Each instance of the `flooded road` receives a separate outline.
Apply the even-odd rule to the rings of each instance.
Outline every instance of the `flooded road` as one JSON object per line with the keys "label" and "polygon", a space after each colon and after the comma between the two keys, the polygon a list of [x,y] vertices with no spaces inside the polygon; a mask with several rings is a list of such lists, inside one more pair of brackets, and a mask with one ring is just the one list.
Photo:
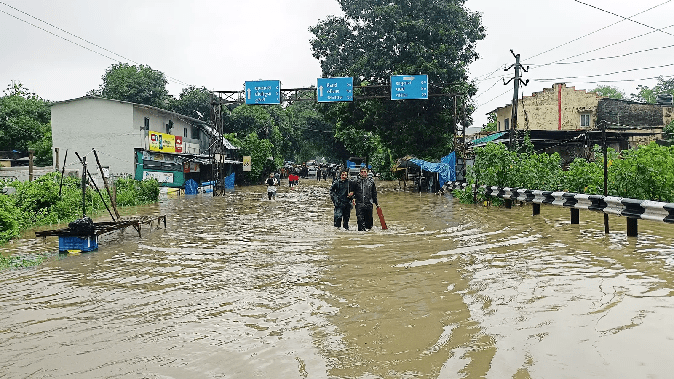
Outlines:
{"label": "flooded road", "polygon": [[[134,210],[144,214],[167,214],[167,228],[144,233],[141,239],[131,231],[101,239],[98,252],[55,256],[36,268],[0,271],[0,378],[573,378],[670,378],[674,369],[674,225],[639,220],[639,238],[626,238],[624,218],[611,217],[611,234],[603,235],[603,214],[581,211],[581,225],[570,225],[568,209],[543,205],[540,216],[532,217],[530,205],[505,209],[460,204],[449,196],[403,192],[393,183],[380,183],[380,200],[389,228],[365,233],[333,229],[327,182],[302,182],[295,192],[281,186],[275,201],[267,201],[264,186],[242,188],[223,197],[168,198],[159,204]],[[23,240],[5,247],[5,253],[57,251],[57,239]],[[351,224],[355,230],[355,215],[352,211]]]}

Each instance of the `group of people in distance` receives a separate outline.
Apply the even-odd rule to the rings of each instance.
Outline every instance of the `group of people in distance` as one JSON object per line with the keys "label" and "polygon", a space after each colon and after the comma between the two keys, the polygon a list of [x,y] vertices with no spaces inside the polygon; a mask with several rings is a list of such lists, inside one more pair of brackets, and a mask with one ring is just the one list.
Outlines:
{"label": "group of people in distance", "polygon": [[335,180],[330,189],[330,194],[334,207],[334,227],[343,227],[348,230],[348,226],[352,205],[355,205],[358,230],[363,231],[372,229],[373,225],[373,205],[379,208],[375,183],[373,178],[368,177],[368,173],[367,168],[362,167],[356,180],[348,179],[348,171],[341,171],[339,179]]}
{"label": "group of people in distance", "polygon": [[[349,229],[349,223],[352,206],[355,206],[356,212],[358,231],[364,231],[372,229],[373,225],[373,205],[379,208],[375,183],[373,178],[369,177],[367,168],[361,167],[358,177],[354,180],[350,180],[348,176],[348,171],[344,170],[340,171],[340,177],[332,183],[330,190],[331,199],[334,205],[334,226],[340,228]],[[265,183],[269,200],[275,199],[276,190],[280,183],[273,173],[271,173]],[[292,174],[289,178],[290,187],[293,186]]]}

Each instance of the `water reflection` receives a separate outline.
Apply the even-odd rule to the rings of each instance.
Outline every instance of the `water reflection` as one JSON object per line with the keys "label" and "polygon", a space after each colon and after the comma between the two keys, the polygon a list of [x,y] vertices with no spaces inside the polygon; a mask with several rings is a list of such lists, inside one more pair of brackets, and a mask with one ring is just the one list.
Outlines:
{"label": "water reflection", "polygon": [[[407,193],[396,190],[397,183],[381,183],[380,201],[390,229],[366,233],[333,229],[327,183],[303,183],[294,192],[282,186],[275,201],[267,201],[264,187],[249,187],[221,198],[171,198],[137,212],[168,215],[167,227],[138,237],[130,232],[105,238],[98,252],[53,258],[37,268],[1,272],[0,371],[9,377],[57,377],[242,378],[263,377],[302,378],[469,378],[668,377],[672,367],[668,352],[674,345],[672,273],[674,242],[671,225],[639,221],[639,238],[626,238],[624,220],[611,217],[612,234],[605,236],[601,214],[581,212],[581,225],[570,225],[568,210],[543,206],[541,215],[533,218],[529,206],[505,209],[460,205],[447,196]],[[56,240],[24,240],[7,247],[13,252],[56,250]]]}

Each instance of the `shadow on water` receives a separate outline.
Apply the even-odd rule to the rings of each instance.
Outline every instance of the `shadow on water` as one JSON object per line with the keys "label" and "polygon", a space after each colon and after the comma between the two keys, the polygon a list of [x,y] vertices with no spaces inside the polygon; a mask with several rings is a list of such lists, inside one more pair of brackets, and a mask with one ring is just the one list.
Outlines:
{"label": "shadow on water", "polygon": [[[570,225],[568,210],[543,206],[541,216],[531,217],[531,207],[493,208],[460,204],[448,196],[402,192],[395,183],[380,183],[380,200],[390,229],[362,232],[333,229],[327,182],[306,182],[294,191],[282,186],[275,201],[267,201],[264,186],[245,187],[221,198],[203,197],[169,198],[141,212],[168,215],[167,229],[154,230],[140,238],[132,232],[106,237],[97,253],[57,256],[37,268],[1,271],[0,370],[7,377],[276,378],[470,378],[667,377],[673,368],[668,352],[674,347],[673,300],[674,234],[670,225],[641,221],[639,238],[626,238],[624,219],[611,218],[613,232],[604,236],[601,213],[581,213],[581,225]],[[21,240],[11,246],[12,252],[57,250],[57,241]]]}

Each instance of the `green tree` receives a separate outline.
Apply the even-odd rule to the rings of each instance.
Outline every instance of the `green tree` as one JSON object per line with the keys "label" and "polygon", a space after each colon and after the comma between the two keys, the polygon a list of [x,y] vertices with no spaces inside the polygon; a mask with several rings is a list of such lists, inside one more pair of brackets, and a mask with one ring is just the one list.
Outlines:
{"label": "green tree", "polygon": [[154,106],[160,108],[166,108],[169,95],[166,87],[167,81],[165,75],[160,71],[154,70],[150,67],[145,65],[130,65],[127,63],[117,63],[110,66],[102,77],[103,82],[100,86],[98,90],[91,90],[89,94],[107,98]]}
{"label": "green tree", "polygon": [[497,130],[497,117],[495,112],[490,112],[488,115],[488,122],[482,126],[482,130],[480,131],[487,132],[496,132]]}
{"label": "green tree", "polygon": [[663,129],[663,136],[666,140],[673,141],[674,141],[674,120],[671,120]]}
{"label": "green tree", "polygon": [[168,107],[171,111],[200,120],[206,122],[211,122],[211,91],[203,87],[200,88],[193,86],[181,89],[182,91],[177,99],[170,98],[168,102]]}
{"label": "green tree", "polygon": [[42,99],[34,93],[32,93],[20,83],[11,83],[4,92],[4,96],[0,97],[0,151],[9,151],[14,150],[26,152],[30,149],[35,149],[35,164],[41,166],[52,165],[51,119],[50,102]]}
{"label": "green tree", "polygon": [[600,96],[612,99],[619,99],[617,100],[625,99],[625,94],[619,88],[611,86],[605,85],[607,86],[599,86],[590,92],[593,92]]}
{"label": "green tree", "polygon": [[[475,50],[476,42],[486,37],[479,14],[465,9],[463,0],[431,0],[384,2],[380,0],[340,0],[343,17],[330,16],[309,29],[315,35],[311,41],[313,56],[320,61],[324,77],[354,76],[354,85],[389,85],[390,76],[421,73],[429,75],[431,93],[439,88],[447,93],[462,92],[464,102],[475,94],[475,86],[468,82],[467,68],[478,56]],[[453,99],[449,97],[432,97],[427,100],[366,100],[332,106],[331,119],[339,130],[355,129],[377,134],[385,146],[396,156],[411,154],[422,157],[442,156],[451,150],[453,137]]]}
{"label": "green tree", "polygon": [[662,94],[670,94],[674,97],[674,77],[670,77],[667,79],[661,76],[657,80],[657,84],[653,88],[643,85],[638,85],[636,94],[631,94],[630,99],[634,101],[653,104],[656,103],[657,95]]}

